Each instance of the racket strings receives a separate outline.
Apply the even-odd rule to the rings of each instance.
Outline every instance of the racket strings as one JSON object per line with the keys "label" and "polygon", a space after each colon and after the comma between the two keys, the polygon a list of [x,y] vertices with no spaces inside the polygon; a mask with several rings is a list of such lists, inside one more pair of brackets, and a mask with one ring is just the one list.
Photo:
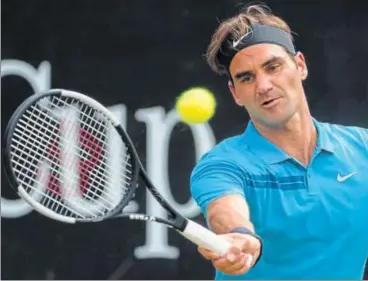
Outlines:
{"label": "racket strings", "polygon": [[[48,134],[53,136],[54,137],[59,137],[57,130],[56,132],[49,131],[47,134],[43,133],[42,132],[40,136],[37,136],[34,131],[32,134],[40,140],[42,140],[42,138],[47,138],[50,142],[54,139],[50,137],[52,136],[48,136]],[[25,125],[29,125],[30,123],[35,126],[37,125],[36,121],[33,121],[30,117],[26,116],[24,116],[24,120],[19,120],[19,123],[21,123]],[[56,120],[44,113],[38,109],[34,110],[41,113],[40,119],[42,118],[46,118],[56,122]],[[45,126],[52,126],[52,123],[41,120]],[[18,131],[21,131],[19,129],[26,129],[28,128],[25,128],[20,125],[18,125]],[[26,111],[30,116],[34,113],[28,110]],[[102,159],[103,157],[105,161],[106,160],[106,156],[102,155]],[[126,165],[131,166],[131,164],[130,163],[126,163]],[[101,136],[105,137],[107,136],[103,134]],[[105,142],[102,144],[106,146],[106,143]],[[78,148],[76,148],[80,151],[82,150]],[[96,129],[92,131],[96,132]],[[37,133],[39,134],[38,130]]]}
{"label": "racket strings", "polygon": [[[12,142],[17,144],[15,145],[11,144],[11,148],[12,148],[21,155],[19,157],[13,150],[11,153],[13,157],[12,162],[14,166],[15,173],[19,176],[21,173],[21,177],[23,177],[22,185],[31,189],[38,192],[40,191],[32,186],[34,185],[29,183],[33,183],[35,177],[37,177],[37,173],[26,166],[29,166],[37,168],[37,167],[34,163],[23,160],[26,155],[28,159],[30,158],[37,163],[38,159],[30,153],[33,149],[37,149],[37,146],[35,146],[34,142],[31,142],[33,136],[25,133],[31,129],[26,122],[26,128],[23,128],[23,130],[16,130],[19,134],[18,138],[26,143],[32,146],[29,148],[13,138]],[[44,202],[53,202],[53,207],[58,201],[54,199],[52,195],[50,196],[49,192],[45,192],[43,197],[41,203],[47,207],[50,207]],[[64,206],[64,210],[72,213],[77,216],[81,217],[82,215],[69,208],[68,206]],[[21,172],[16,173],[19,167],[22,168]],[[50,167],[54,172],[58,172],[54,168],[50,166]],[[15,133],[12,137],[18,137]],[[36,150],[35,154],[39,156]],[[38,140],[42,142],[42,138]],[[26,164],[21,164],[22,161]],[[28,179],[28,182],[23,179]],[[28,174],[24,173],[26,170]],[[23,148],[26,151],[22,151]],[[65,214],[66,212],[62,213]]]}
{"label": "racket strings", "polygon": [[[23,164],[19,163],[20,162],[14,159],[12,163],[16,166],[22,168],[24,172],[25,171],[26,171],[30,174],[23,174],[22,176],[26,178],[30,181],[33,181],[34,177],[37,177],[37,173],[33,170]],[[105,201],[106,204],[109,204],[109,202],[114,199],[110,196],[106,199],[102,197],[100,201]],[[61,195],[58,191],[51,189],[49,189],[50,192],[58,195],[61,196]],[[58,184],[51,182],[47,183],[57,188],[58,188]],[[26,183],[26,184],[30,189],[37,190],[31,185]],[[88,199],[92,199],[94,198],[87,194],[85,195]],[[37,168],[37,166],[33,164],[28,164],[34,168]],[[98,194],[92,191],[88,191],[90,192],[94,195],[98,196]],[[56,173],[58,173],[58,171],[54,168],[51,169]],[[12,153],[14,157],[18,158],[17,156]],[[106,180],[105,182],[104,180],[103,184],[107,184]]]}
{"label": "racket strings", "polygon": [[[55,200],[53,195],[56,194],[60,196],[61,196],[61,194],[53,189],[49,189],[48,192],[46,192],[42,202],[40,202],[45,204],[42,204],[49,208],[54,209],[53,208],[57,202],[57,200]],[[16,160],[12,162],[16,165],[17,165],[25,170],[34,176],[37,176],[36,173],[27,167],[19,163]],[[33,177],[28,176],[26,173],[26,175],[22,175],[31,182],[33,181]],[[25,185],[32,189],[37,191],[38,190],[31,185],[26,183]],[[104,200],[105,202],[104,203],[108,205],[110,201],[106,200],[102,197],[100,201]],[[58,187],[56,184],[51,181],[47,184],[50,185]],[[54,203],[51,206],[45,203],[52,202]],[[87,195],[84,197],[86,197],[90,199],[94,199]],[[30,164],[29,165],[34,167],[37,168],[34,164]],[[101,205],[101,202],[97,201],[97,203],[100,203],[101,207],[105,205]],[[109,200],[113,200],[110,196]],[[65,209],[70,211],[70,208]],[[57,171],[54,168],[53,171]],[[96,195],[97,194],[92,192],[92,193]],[[84,210],[88,211],[87,209]],[[91,212],[88,213],[92,214]],[[45,200],[48,199],[50,200]]]}
{"label": "racket strings", "polygon": [[[22,153],[24,148],[24,150],[28,150],[29,148],[25,145],[30,145],[31,148],[35,147],[34,144],[25,138],[23,139],[25,143],[26,144],[23,144],[19,141],[15,139],[14,138],[13,143],[17,144],[17,146],[13,145],[10,146],[15,150],[11,152],[13,156],[19,159],[17,162],[14,158],[14,164],[17,165],[21,166],[22,168],[27,169],[27,167],[26,167],[20,163],[23,160],[15,153],[17,152]],[[36,151],[32,154],[36,154],[34,156],[30,154],[28,157],[36,162],[41,157],[43,157],[43,155]],[[97,178],[103,181],[103,183],[107,183],[104,181],[102,172],[97,170],[96,174]],[[124,183],[128,185],[129,183],[130,177],[124,174],[123,176],[124,180]],[[43,149],[47,149],[47,145],[41,143],[37,145]],[[26,164],[34,168],[37,168],[37,165],[31,162]],[[55,167],[49,167],[52,171],[57,173],[58,172]],[[82,155],[81,158],[83,160],[87,160],[87,158],[86,157]],[[107,170],[106,175],[110,177],[110,174]],[[123,164],[130,165],[129,163],[125,162]],[[20,130],[16,129],[15,131],[19,132]],[[31,133],[30,133],[31,136],[35,134]],[[29,168],[28,171],[32,172]],[[81,151],[80,148],[79,151]],[[128,181],[125,180],[127,179]]]}
{"label": "racket strings", "polygon": [[[24,150],[28,149],[27,145],[31,145],[31,147],[35,147],[34,142],[30,141],[30,139],[26,137],[23,137],[22,141],[26,144],[22,144],[22,142],[15,139],[12,141],[17,144],[17,146],[11,145],[14,149],[20,153]],[[86,161],[88,160],[85,154],[87,154],[80,147],[76,146],[75,145],[75,149],[80,153],[80,157],[81,159]],[[27,130],[28,129],[23,126],[19,125],[17,127],[14,131],[20,133]],[[43,152],[44,151],[48,149],[47,143],[41,142],[37,144],[37,146],[42,148]],[[29,135],[42,141],[40,137],[34,134],[36,133],[33,132],[29,132]],[[124,174],[123,176],[127,181],[124,182],[129,185],[130,177]],[[30,155],[29,157],[34,160],[36,161],[40,158]],[[39,157],[43,157],[42,153],[37,152],[33,152]],[[49,141],[50,141],[54,140],[50,137],[44,137]],[[125,165],[131,166],[132,165],[128,162],[124,162]],[[99,171],[97,172],[99,176],[103,176],[104,175]],[[111,173],[107,170],[106,173],[108,177]],[[21,119],[19,123],[25,123]],[[57,137],[57,134],[51,134],[56,137]],[[106,157],[104,155],[103,160],[106,160]],[[53,168],[52,168],[54,172],[58,172]],[[36,165],[31,163],[30,163],[30,165]],[[126,172],[130,173],[132,172],[128,171]],[[14,155],[16,156],[15,152]],[[127,150],[127,148],[124,149]]]}
{"label": "racket strings", "polygon": [[[44,206],[62,215],[83,218],[101,216],[115,207],[128,192],[131,182],[132,166],[127,147],[104,115],[88,105],[70,98],[51,97],[51,99],[43,100],[33,106],[22,115],[14,131],[11,147],[12,162],[16,177],[29,194],[42,193],[43,197],[38,201]],[[47,165],[42,177],[41,165]],[[116,167],[122,168],[116,173]]]}

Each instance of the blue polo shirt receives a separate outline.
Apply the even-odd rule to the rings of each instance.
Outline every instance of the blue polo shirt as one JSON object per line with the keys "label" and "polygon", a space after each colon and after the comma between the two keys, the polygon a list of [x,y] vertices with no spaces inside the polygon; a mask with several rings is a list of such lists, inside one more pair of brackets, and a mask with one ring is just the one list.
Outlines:
{"label": "blue polo shirt", "polygon": [[310,165],[306,167],[285,153],[262,136],[250,121],[243,135],[228,138],[220,143],[202,157],[194,169],[191,178],[191,191],[194,199],[200,207],[205,217],[208,204],[224,195],[237,194],[245,197],[250,209],[250,217],[255,227],[257,234],[261,236],[264,244],[263,255],[258,264],[245,274],[236,276],[227,275],[217,271],[215,279],[362,279],[368,252],[368,130],[355,127],[347,127],[314,121],[318,134],[318,142]]}

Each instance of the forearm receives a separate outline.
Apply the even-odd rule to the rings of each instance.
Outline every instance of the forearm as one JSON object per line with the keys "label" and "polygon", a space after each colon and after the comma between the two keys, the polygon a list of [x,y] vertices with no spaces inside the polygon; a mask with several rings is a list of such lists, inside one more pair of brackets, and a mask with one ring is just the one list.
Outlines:
{"label": "forearm", "polygon": [[228,233],[232,230],[237,227],[245,227],[254,233],[254,226],[250,220],[249,209],[245,199],[239,196],[235,195],[229,195],[215,201],[209,205],[207,213],[208,215],[208,219],[211,230],[219,234],[223,234]]}
{"label": "forearm", "polygon": [[222,234],[230,240],[232,244],[239,248],[241,253],[245,253],[252,256],[248,256],[247,260],[241,261],[247,270],[258,262],[262,252],[262,241],[260,237],[258,237],[254,230],[254,226],[250,220],[250,213],[248,205],[245,198],[240,195],[226,195],[210,203],[207,209],[207,217],[211,230],[218,234]]}

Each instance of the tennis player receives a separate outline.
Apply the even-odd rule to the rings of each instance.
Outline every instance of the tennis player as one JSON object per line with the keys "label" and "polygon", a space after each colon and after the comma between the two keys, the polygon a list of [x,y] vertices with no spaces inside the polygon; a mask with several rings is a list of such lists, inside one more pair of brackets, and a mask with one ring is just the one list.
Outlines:
{"label": "tennis player", "polygon": [[[302,82],[309,76],[304,55],[295,49],[290,28],[281,18],[274,15],[267,7],[252,5],[236,16],[221,23],[212,38],[207,55],[208,63],[214,72],[228,75],[228,86],[236,103],[249,113],[250,120],[242,134],[224,140],[203,156],[194,169],[191,178],[191,194],[200,207],[211,229],[234,244],[226,255],[220,257],[216,253],[199,248],[199,254],[211,261],[216,269],[216,279],[362,279],[368,252],[368,129],[350,127],[319,122],[311,116]],[[254,258],[248,266],[248,255]]]}

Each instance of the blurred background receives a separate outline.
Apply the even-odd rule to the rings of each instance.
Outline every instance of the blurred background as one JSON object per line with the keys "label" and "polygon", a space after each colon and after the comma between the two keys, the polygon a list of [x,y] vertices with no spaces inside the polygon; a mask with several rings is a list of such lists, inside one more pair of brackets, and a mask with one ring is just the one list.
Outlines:
{"label": "blurred background", "polygon": [[[1,117],[2,132],[14,110],[28,95],[51,88],[65,88],[87,93],[109,107],[123,123],[130,134],[153,181],[183,214],[200,223],[204,221],[189,193],[189,176],[193,166],[200,156],[223,138],[242,133],[248,120],[246,113],[234,104],[225,78],[217,76],[211,72],[203,57],[212,34],[220,21],[235,14],[246,1],[220,0],[89,0],[3,0],[2,4],[1,73]],[[50,220],[35,213],[14,194],[5,178],[1,178],[1,230],[2,240],[1,279],[212,279],[214,272],[211,265],[197,254],[195,246],[172,231],[157,224],[125,221],[117,219],[102,223],[71,226]],[[313,116],[322,121],[368,127],[368,71],[368,13],[364,1],[270,0],[265,2],[278,15],[284,18],[296,34],[295,41],[297,48],[305,54],[309,70],[309,77],[305,85]],[[176,97],[183,91],[193,86],[209,88],[215,95],[219,104],[216,114],[209,123],[195,127],[186,126],[179,122],[173,109]],[[142,188],[136,196],[132,209],[161,216],[166,214]],[[170,138],[163,138],[162,130],[171,130]]]}

